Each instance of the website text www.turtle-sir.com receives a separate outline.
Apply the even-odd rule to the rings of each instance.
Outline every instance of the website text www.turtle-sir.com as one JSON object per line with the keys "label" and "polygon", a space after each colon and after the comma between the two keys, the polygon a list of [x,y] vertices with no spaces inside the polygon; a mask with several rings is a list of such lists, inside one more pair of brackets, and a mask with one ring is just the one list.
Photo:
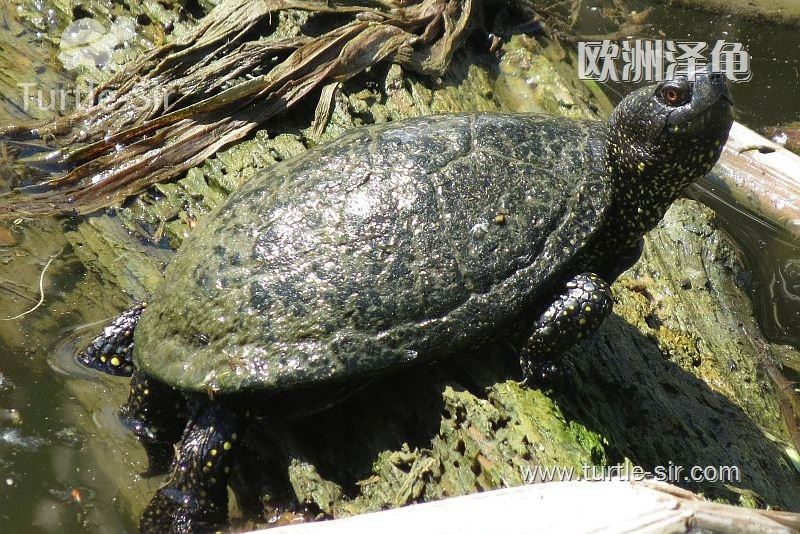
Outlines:
{"label": "website text www.turtle-sir.com", "polygon": [[649,469],[629,464],[621,464],[606,466],[591,465],[573,466],[561,466],[557,465],[549,466],[533,465],[521,467],[521,474],[524,481],[529,483],[581,480],[601,481],[608,480],[623,480],[630,481],[653,480],[671,483],[706,482],[739,483],[741,477],[740,468],[736,466],[702,466],[696,465],[684,466],[669,462],[669,464],[656,466]]}

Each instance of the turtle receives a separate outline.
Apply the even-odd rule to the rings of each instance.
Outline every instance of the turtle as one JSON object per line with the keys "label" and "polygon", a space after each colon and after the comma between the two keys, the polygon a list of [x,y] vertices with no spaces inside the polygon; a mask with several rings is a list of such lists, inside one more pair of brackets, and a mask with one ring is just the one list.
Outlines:
{"label": "turtle", "polygon": [[152,473],[171,468],[171,474],[144,511],[139,525],[142,532],[193,532],[227,522],[227,482],[232,460],[250,417],[288,395],[298,400],[312,392],[331,402],[362,381],[412,365],[453,357],[495,340],[501,332],[518,331],[522,378],[535,380],[543,362],[551,361],[596,331],[614,307],[610,284],[640,258],[644,234],[653,228],[685,187],[711,170],[720,155],[732,123],[732,100],[723,74],[707,70],[679,76],[633,91],[616,106],[607,121],[573,120],[538,114],[474,113],[435,115],[353,129],[333,140],[263,170],[234,192],[185,239],[151,298],[115,319],[77,358],[82,364],[111,374],[131,375],[130,396],[119,413],[147,450]]}

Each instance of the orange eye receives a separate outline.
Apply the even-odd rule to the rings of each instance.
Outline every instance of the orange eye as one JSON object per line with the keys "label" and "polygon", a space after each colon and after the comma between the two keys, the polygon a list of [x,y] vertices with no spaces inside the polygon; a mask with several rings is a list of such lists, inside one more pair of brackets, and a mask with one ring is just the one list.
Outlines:
{"label": "orange eye", "polygon": [[663,95],[666,102],[671,105],[678,105],[682,100],[682,96],[678,90],[672,87],[668,87],[663,90]]}

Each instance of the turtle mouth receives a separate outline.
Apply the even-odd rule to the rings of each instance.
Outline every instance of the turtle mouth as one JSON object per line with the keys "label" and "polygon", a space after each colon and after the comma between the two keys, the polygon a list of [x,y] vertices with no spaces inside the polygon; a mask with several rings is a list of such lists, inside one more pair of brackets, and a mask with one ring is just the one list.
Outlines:
{"label": "turtle mouth", "polygon": [[727,101],[730,106],[734,106],[735,104],[732,95],[727,87],[728,86],[725,86],[724,91],[721,95],[722,98]]}
{"label": "turtle mouth", "polygon": [[716,76],[718,75],[721,81],[717,82],[714,78],[711,82],[719,92],[719,98],[723,99],[732,107],[735,105],[733,97],[725,81],[724,75],[719,73],[712,73],[712,75]]}
{"label": "turtle mouth", "polygon": [[700,113],[704,113],[706,110],[722,100],[726,101],[729,106],[734,106],[734,101],[732,95],[726,83],[726,79],[724,73],[714,72],[709,70],[699,75],[693,83],[693,94],[698,96],[697,103],[707,103],[700,109]]}

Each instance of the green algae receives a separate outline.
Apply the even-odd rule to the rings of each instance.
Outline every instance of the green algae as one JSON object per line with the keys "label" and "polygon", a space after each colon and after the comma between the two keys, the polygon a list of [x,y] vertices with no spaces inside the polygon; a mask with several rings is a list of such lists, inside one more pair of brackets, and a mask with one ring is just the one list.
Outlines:
{"label": "green algae", "polygon": [[486,398],[446,386],[442,395],[444,407],[438,434],[432,439],[430,448],[411,448],[405,443],[399,450],[380,452],[372,466],[373,475],[358,483],[361,494],[353,500],[325,508],[319,502],[313,501],[326,513],[336,516],[381,509],[387,506],[399,506],[422,500],[432,500],[525,483],[533,465],[574,466],[579,473],[583,465],[604,461],[605,457],[600,436],[565,419],[553,401],[539,391],[527,389],[511,380],[490,387]]}

